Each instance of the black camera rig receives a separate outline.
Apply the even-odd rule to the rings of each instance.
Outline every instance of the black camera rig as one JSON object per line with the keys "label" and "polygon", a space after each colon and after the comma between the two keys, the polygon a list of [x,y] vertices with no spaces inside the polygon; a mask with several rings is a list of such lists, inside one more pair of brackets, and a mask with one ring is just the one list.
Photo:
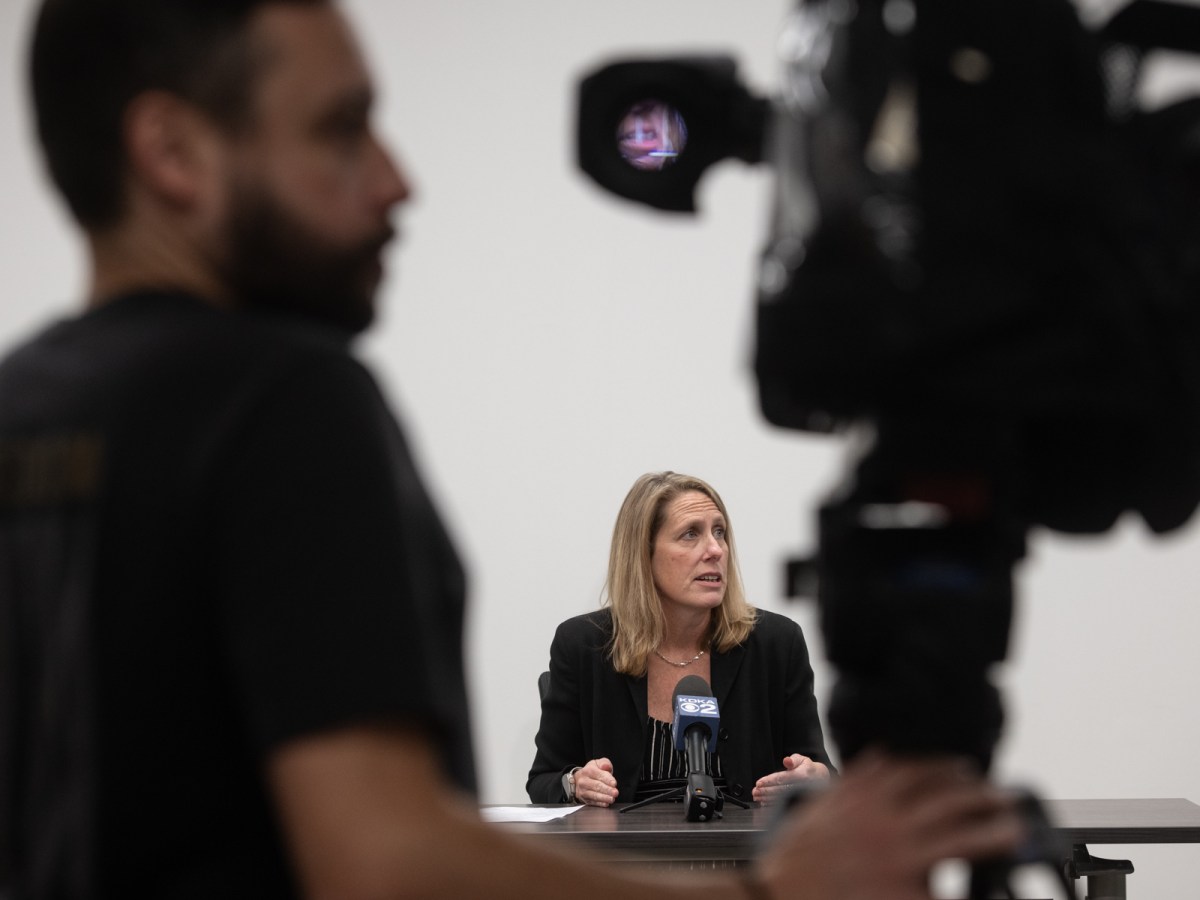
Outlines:
{"label": "black camera rig", "polygon": [[859,438],[852,473],[821,508],[816,561],[789,565],[789,594],[814,574],[827,655],[839,672],[828,714],[843,759],[874,743],[902,753],[966,753],[987,769],[1004,719],[988,670],[1006,657],[1013,600],[1013,572],[1031,528],[1099,534],[1133,511],[1157,533],[1181,527],[1200,501],[1200,117],[1200,98],[1189,97],[1149,112],[1138,107],[1137,92],[1145,56],[1159,48],[1200,54],[1200,7],[1136,0],[1096,29],[1086,28],[1068,0],[799,0],[782,36],[783,85],[771,100],[755,96],[738,82],[734,61],[723,57],[629,60],[604,66],[580,84],[578,163],[607,190],[664,210],[692,212],[698,183],[709,166],[727,157],[773,165],[778,190],[758,285],[755,369],[763,414],[774,425],[816,432],[854,430]]}

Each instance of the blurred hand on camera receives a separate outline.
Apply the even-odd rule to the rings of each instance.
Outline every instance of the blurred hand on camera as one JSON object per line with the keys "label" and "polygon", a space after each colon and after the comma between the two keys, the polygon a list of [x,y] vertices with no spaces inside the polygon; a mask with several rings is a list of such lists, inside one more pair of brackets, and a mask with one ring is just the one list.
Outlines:
{"label": "blurred hand on camera", "polygon": [[839,900],[930,900],[929,878],[933,867],[947,859],[983,860],[1011,855],[1021,840],[1023,828],[1014,797],[992,786],[960,759],[901,759],[869,751],[855,760],[832,786],[809,801],[788,817],[768,852],[761,859],[760,876],[769,896],[780,899],[795,895],[795,885],[805,885],[807,896]]}

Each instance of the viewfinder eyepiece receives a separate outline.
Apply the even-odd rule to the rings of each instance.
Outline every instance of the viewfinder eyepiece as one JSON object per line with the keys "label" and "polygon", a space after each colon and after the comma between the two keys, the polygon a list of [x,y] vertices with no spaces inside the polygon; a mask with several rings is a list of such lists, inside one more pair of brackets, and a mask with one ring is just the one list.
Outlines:
{"label": "viewfinder eyepiece", "polygon": [[604,66],[582,80],[580,87],[577,147],[580,167],[603,187],[616,194],[665,210],[690,212],[695,210],[694,190],[705,169],[724,158],[735,157],[751,163],[760,162],[770,102],[754,96],[737,80],[735,62],[729,57],[690,57],[649,61],[623,61]]}

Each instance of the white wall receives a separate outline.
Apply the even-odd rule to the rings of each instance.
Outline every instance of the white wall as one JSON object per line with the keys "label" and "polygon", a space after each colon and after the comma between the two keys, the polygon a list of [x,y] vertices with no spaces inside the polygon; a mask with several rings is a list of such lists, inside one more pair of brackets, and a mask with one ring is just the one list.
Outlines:
{"label": "white wall", "polygon": [[[780,563],[787,554],[812,545],[812,509],[838,476],[843,449],[837,440],[781,432],[760,422],[747,366],[754,260],[765,229],[767,174],[732,164],[712,174],[704,189],[702,217],[681,219],[648,212],[603,195],[575,172],[572,160],[573,83],[582,70],[610,55],[716,49],[739,55],[747,80],[760,89],[774,83],[773,43],[789,2],[488,0],[349,0],[382,86],[381,124],[417,185],[417,198],[400,218],[404,238],[391,255],[383,321],[362,347],[404,416],[429,479],[470,565],[473,585],[468,654],[484,797],[488,802],[521,802],[537,719],[536,680],[558,621],[597,606],[611,524],[628,485],[643,471],[669,468],[701,475],[720,489],[735,520],[751,600],[797,617],[810,637],[822,699],[831,683],[811,609],[780,599]],[[1003,779],[1031,783],[1050,797],[1187,797],[1200,802],[1200,715],[1192,702],[1200,682],[1195,646],[1200,635],[1200,536],[1194,527],[1165,541],[1151,541],[1133,524],[1095,541],[1036,536],[1021,575],[1021,597],[1010,662],[1002,675],[1011,717],[997,767]],[[0,234],[5,302],[0,308],[0,346],[7,346],[45,316],[71,308],[84,278],[78,242],[45,189],[27,133],[22,64],[31,0],[0,2]],[[1182,896],[1183,879],[1200,867],[1200,847],[1093,847],[1102,855],[1134,858],[1131,898]]]}

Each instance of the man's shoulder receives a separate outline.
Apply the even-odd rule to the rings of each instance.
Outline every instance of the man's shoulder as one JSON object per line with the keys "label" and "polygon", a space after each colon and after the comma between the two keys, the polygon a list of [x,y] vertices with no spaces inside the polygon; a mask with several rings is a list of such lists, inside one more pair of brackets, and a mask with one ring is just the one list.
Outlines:
{"label": "man's shoulder", "polygon": [[51,323],[7,354],[5,364],[9,369],[34,360],[54,361],[118,355],[129,364],[162,364],[222,356],[217,362],[225,368],[242,360],[264,362],[283,358],[342,359],[351,360],[346,337],[340,332],[297,317],[228,311],[180,290],[144,290],[117,297],[75,315]]}
{"label": "man's shoulder", "polygon": [[345,334],[298,318],[226,311],[187,294],[149,291],[127,295],[46,328],[7,356],[0,366],[0,418],[25,427],[78,422],[105,429],[142,428],[146,422],[158,421],[163,434],[202,434],[206,446],[261,419],[264,410],[275,410],[300,424],[328,419],[389,423],[393,420],[376,380],[351,352]]}

